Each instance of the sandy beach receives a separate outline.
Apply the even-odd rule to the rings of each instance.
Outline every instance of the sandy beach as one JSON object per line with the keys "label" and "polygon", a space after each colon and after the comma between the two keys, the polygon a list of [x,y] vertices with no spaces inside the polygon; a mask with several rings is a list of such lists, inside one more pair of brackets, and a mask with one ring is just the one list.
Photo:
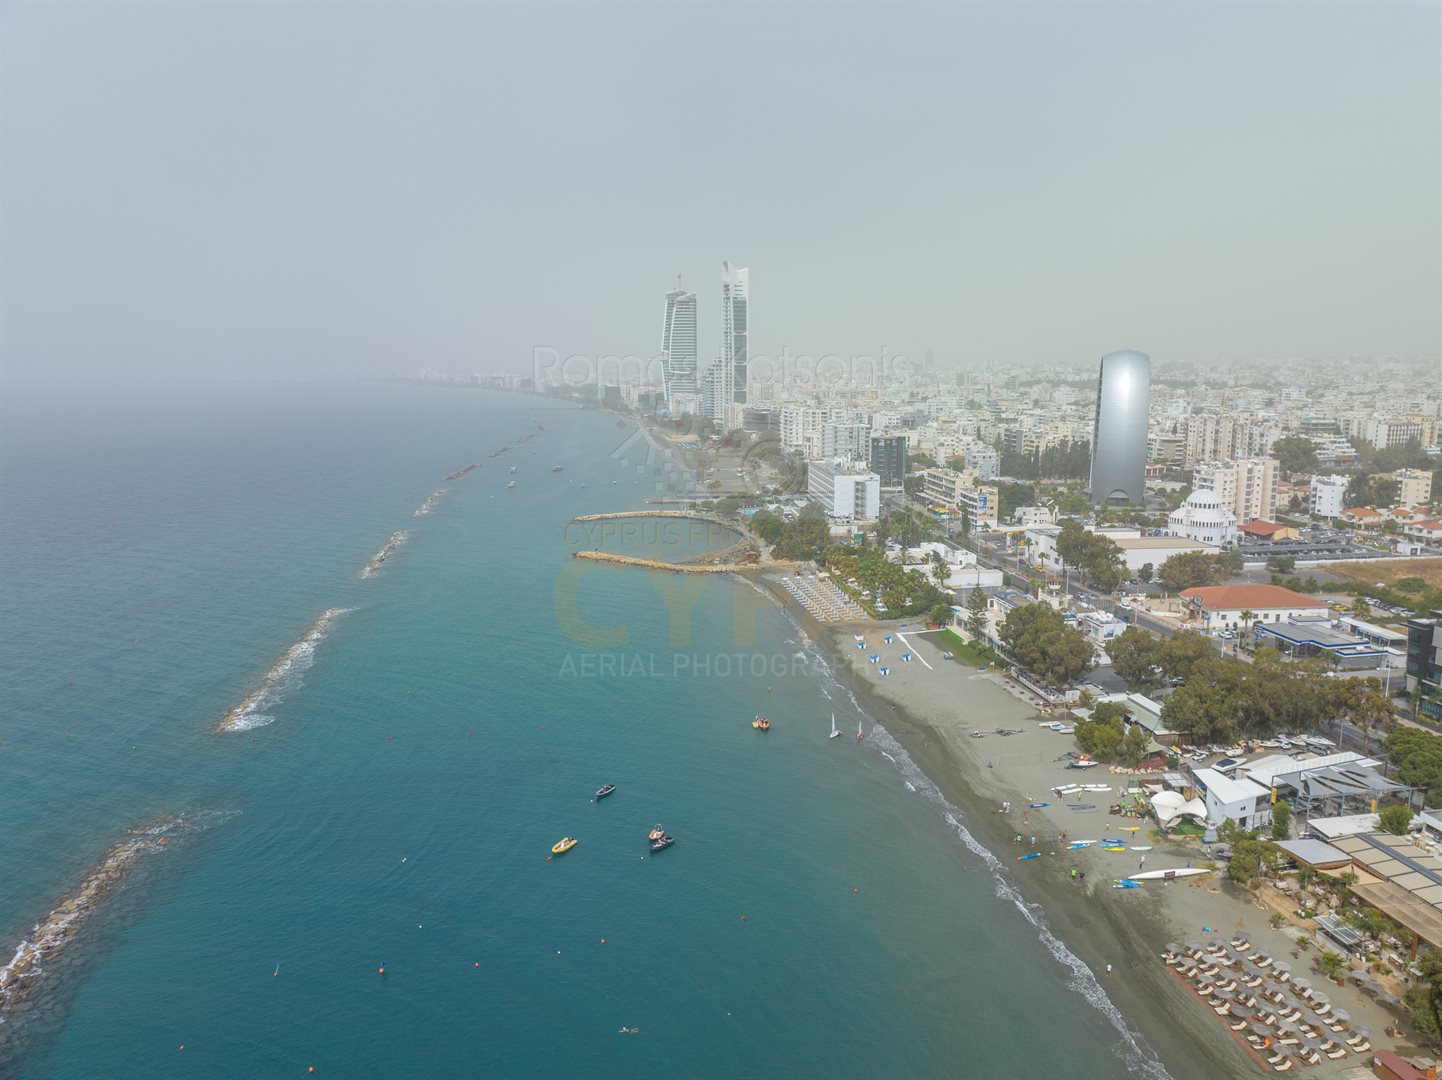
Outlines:
{"label": "sandy beach", "polygon": [[[1093,976],[1124,1018],[1123,1024],[1160,1058],[1175,1078],[1245,1077],[1268,1070],[1160,959],[1166,943],[1241,931],[1307,975],[1312,952],[1293,960],[1294,940],[1269,925],[1270,912],[1218,871],[1182,881],[1150,883],[1141,889],[1114,890],[1113,880],[1138,872],[1144,854],[1146,870],[1183,867],[1201,857],[1197,847],[1152,837],[1150,822],[1109,817],[1107,810],[1126,789],[1128,778],[1101,768],[1066,770],[1064,755],[1075,748],[1074,739],[1042,727],[1041,703],[1001,674],[941,658],[957,640],[943,631],[928,631],[916,624],[820,625],[793,606],[868,712],[879,721],[960,814],[959,823],[1006,865],[1003,872],[1027,901],[1040,906],[1046,925],[1091,972],[1072,981],[1083,996]],[[1389,1018],[1371,1002],[1357,1003],[1336,1001],[1375,1033],[1374,1046],[1390,1043],[1380,1035]],[[1307,1069],[1313,1075],[1338,1076],[1370,1062],[1370,1055],[1350,1055]],[[1127,837],[1127,851],[1067,850],[1067,842]],[[1109,785],[1114,790],[1060,798],[1051,789],[1071,783]],[[1096,811],[1068,811],[1066,802],[1095,804]],[[1102,1011],[1096,1012],[1099,1026],[1113,1023]],[[1080,998],[1065,1003],[1066,1007],[1089,1008]],[[1035,850],[1038,858],[1007,863]],[[1073,867],[1087,876],[1083,883],[1071,876]]]}

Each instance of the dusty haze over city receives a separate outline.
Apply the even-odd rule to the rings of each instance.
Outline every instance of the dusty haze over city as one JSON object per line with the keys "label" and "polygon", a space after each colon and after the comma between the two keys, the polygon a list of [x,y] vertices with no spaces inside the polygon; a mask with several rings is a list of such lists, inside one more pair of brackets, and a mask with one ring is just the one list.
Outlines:
{"label": "dusty haze over city", "polygon": [[7,3],[3,15],[3,362],[9,380],[525,370],[537,345],[575,353],[655,354],[664,292],[679,274],[700,296],[700,356],[718,350],[717,286],[723,257],[752,269],[752,352],[931,353],[938,363],[1086,363],[1117,347],[1145,348],[1160,365],[1232,358],[1439,357],[1440,10],[1436,4],[714,5],[76,4]]}

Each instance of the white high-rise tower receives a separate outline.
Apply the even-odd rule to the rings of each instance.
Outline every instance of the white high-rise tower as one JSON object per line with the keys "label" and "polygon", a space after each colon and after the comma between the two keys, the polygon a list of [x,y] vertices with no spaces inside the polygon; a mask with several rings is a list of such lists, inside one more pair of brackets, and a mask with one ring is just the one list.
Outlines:
{"label": "white high-rise tower", "polygon": [[676,290],[667,293],[663,326],[662,358],[667,404],[672,405],[674,394],[695,396],[699,391],[698,376],[697,325],[697,294],[683,291],[678,274]]}

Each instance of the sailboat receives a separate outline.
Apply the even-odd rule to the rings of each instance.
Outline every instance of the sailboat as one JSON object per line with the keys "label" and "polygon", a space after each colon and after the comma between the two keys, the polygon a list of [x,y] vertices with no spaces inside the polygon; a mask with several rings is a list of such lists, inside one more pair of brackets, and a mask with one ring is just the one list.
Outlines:
{"label": "sailboat", "polygon": [[856,741],[859,743],[864,737],[862,722],[858,721],[858,731],[856,737]]}
{"label": "sailboat", "polygon": [[831,717],[831,730],[829,735],[829,739],[833,739],[837,737],[841,734],[836,725],[834,712]]}

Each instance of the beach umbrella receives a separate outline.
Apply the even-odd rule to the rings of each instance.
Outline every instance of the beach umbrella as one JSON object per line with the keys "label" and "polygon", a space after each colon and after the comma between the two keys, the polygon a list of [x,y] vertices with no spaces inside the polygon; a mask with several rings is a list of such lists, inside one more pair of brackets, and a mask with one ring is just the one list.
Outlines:
{"label": "beach umbrella", "polygon": [[1300,990],[1307,990],[1311,988],[1311,983],[1308,979],[1299,977],[1291,980],[1293,986]]}
{"label": "beach umbrella", "polygon": [[1323,993],[1313,993],[1311,1000],[1314,1005],[1321,1004],[1330,1004],[1330,1000],[1329,996]]}
{"label": "beach umbrella", "polygon": [[1385,1006],[1395,1006],[1400,1004],[1400,1000],[1396,995],[1388,993],[1378,994],[1377,1001],[1378,1003]]}
{"label": "beach umbrella", "polygon": [[1267,1025],[1259,1021],[1251,1023],[1250,1028],[1251,1032],[1259,1037],[1266,1038],[1270,1037],[1273,1033],[1272,1029]]}
{"label": "beach umbrella", "polygon": [[1351,1014],[1345,1010],[1341,1009],[1334,1009],[1332,1015],[1335,1021],[1344,1025],[1350,1023],[1351,1019]]}
{"label": "beach umbrella", "polygon": [[1364,992],[1375,996],[1383,993],[1383,987],[1378,983],[1374,981],[1368,981],[1363,984],[1362,988]]}
{"label": "beach umbrella", "polygon": [[1365,1040],[1370,1041],[1372,1033],[1370,1028],[1363,1027],[1356,1029],[1356,1035]]}
{"label": "beach umbrella", "polygon": [[1177,943],[1170,942],[1165,945],[1165,951],[1170,954],[1175,954],[1181,952],[1181,948]]}
{"label": "beach umbrella", "polygon": [[1273,965],[1273,970],[1276,975],[1290,975],[1291,967],[1289,964],[1282,962],[1278,962]]}
{"label": "beach umbrella", "polygon": [[1360,986],[1369,981],[1367,973],[1362,971],[1356,971],[1351,973],[1350,978],[1355,985]]}

